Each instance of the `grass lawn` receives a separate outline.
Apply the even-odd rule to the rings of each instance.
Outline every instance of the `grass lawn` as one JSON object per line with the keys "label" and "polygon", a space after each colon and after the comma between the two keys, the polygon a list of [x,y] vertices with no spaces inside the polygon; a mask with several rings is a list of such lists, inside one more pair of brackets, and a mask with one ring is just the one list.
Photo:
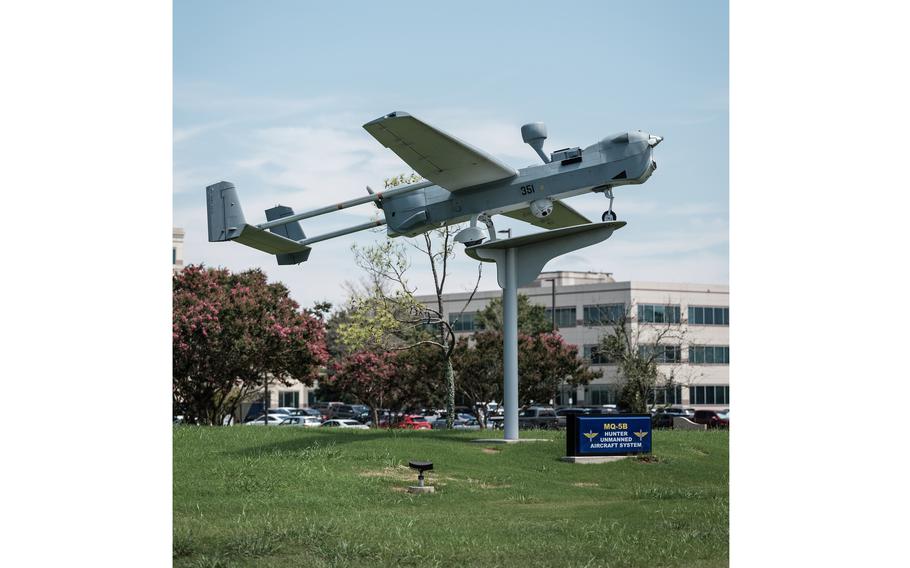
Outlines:
{"label": "grass lawn", "polygon": [[[565,453],[564,432],[522,432],[522,437],[544,437],[553,441],[493,447],[469,442],[470,438],[489,437],[488,433],[439,431],[357,431],[239,426],[222,428],[174,427],[173,489],[174,563],[175,567],[322,566],[458,566],[591,566],[726,566],[728,553],[728,432],[654,431],[654,461],[627,459],[600,465],[568,464],[557,459]],[[407,468],[407,460],[433,460],[436,469],[427,476],[438,492],[431,495],[410,495],[403,490],[416,482],[416,473]]]}

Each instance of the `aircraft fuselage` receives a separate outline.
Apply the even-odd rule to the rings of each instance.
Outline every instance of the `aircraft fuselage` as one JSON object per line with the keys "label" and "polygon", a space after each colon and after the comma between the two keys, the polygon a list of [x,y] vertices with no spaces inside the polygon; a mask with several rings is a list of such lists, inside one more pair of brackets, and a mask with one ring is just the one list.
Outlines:
{"label": "aircraft fuselage", "polygon": [[616,186],[644,183],[657,166],[653,158],[653,148],[647,133],[636,131],[611,136],[584,149],[580,161],[565,163],[555,160],[549,163],[519,169],[516,176],[499,181],[451,192],[435,184],[413,192],[384,198],[382,205],[390,236],[414,236],[444,225],[465,222],[482,213],[492,215],[520,209],[539,199],[559,199]]}

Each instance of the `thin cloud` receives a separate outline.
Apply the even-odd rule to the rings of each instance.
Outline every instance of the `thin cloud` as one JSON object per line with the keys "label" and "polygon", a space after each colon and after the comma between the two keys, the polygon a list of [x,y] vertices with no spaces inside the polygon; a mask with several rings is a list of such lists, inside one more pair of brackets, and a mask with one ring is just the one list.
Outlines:
{"label": "thin cloud", "polygon": [[237,122],[237,120],[220,120],[218,121],[180,128],[174,128],[173,137],[174,144],[187,141],[199,135],[221,128],[228,126]]}

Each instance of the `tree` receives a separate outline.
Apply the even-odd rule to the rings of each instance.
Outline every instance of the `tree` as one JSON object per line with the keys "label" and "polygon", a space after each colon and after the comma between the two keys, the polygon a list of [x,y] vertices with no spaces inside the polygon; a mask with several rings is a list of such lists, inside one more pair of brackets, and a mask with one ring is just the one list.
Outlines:
{"label": "tree", "polygon": [[190,423],[220,424],[223,416],[234,412],[238,403],[271,379],[286,384],[296,380],[311,385],[320,367],[327,362],[323,324],[320,318],[300,309],[298,304],[289,297],[287,288],[279,283],[268,284],[265,274],[257,269],[234,274],[227,270],[191,265],[173,276],[173,398],[175,410],[182,412]]}
{"label": "tree", "polygon": [[[518,346],[519,372],[519,399],[525,403],[532,401],[545,401],[555,399],[559,386],[565,382],[574,385],[583,385],[600,376],[599,372],[590,371],[578,356],[577,347],[568,345],[558,333],[540,333],[535,335],[519,334]],[[480,403],[502,399],[503,365],[503,335],[499,332],[485,330],[475,333],[471,341],[461,337],[456,348],[454,362],[459,378],[459,390],[472,403],[479,421],[484,428],[484,418],[478,407]]]}
{"label": "tree", "polygon": [[326,340],[326,347],[332,360],[338,359],[350,353],[350,349],[346,345],[339,333],[339,328],[350,321],[349,312],[348,307],[342,307],[332,312],[326,320],[325,328]]}
{"label": "tree", "polygon": [[486,417],[480,405],[495,400],[502,400],[503,392],[503,339],[500,333],[489,331],[479,331],[474,334],[472,338],[464,337],[459,338],[453,356],[453,364],[458,376],[458,389],[469,403],[482,429],[486,427]]}
{"label": "tree", "polygon": [[433,378],[439,376],[440,354],[438,350],[428,346],[418,346],[412,349],[397,351],[359,351],[336,360],[330,365],[328,375],[319,387],[333,393],[343,393],[342,399],[352,397],[354,401],[371,406],[374,424],[379,424],[379,408],[387,408],[396,411],[427,405],[438,405],[444,398],[441,394],[441,381]]}
{"label": "tree", "polygon": [[330,388],[353,395],[358,402],[371,406],[374,424],[379,425],[378,411],[394,397],[395,354],[391,352],[360,351],[345,357],[332,363],[327,377],[323,382]]}
{"label": "tree", "polygon": [[447,383],[448,376],[445,372],[444,352],[436,346],[428,344],[422,344],[406,349],[397,351],[396,356],[398,396],[396,400],[396,408],[400,410],[427,408],[437,408],[447,403],[448,396]]}
{"label": "tree", "polygon": [[[421,347],[431,347],[439,350],[438,361],[445,376],[447,420],[450,427],[454,418],[455,374],[451,360],[455,344],[455,337],[451,325],[444,317],[443,300],[445,281],[448,274],[448,261],[454,253],[454,235],[457,229],[446,226],[434,232],[439,242],[436,246],[429,232],[423,235],[425,246],[413,245],[427,256],[433,276],[436,301],[435,309],[418,301],[413,294],[417,291],[408,284],[407,273],[411,265],[403,245],[388,240],[365,248],[353,247],[356,264],[366,272],[367,279],[360,293],[354,292],[347,308],[347,321],[340,323],[338,330],[339,338],[349,349],[377,349],[406,350]],[[465,303],[470,301],[480,282],[480,268],[478,268],[478,278],[471,296]]]}
{"label": "tree", "polygon": [[[552,331],[552,320],[547,317],[545,307],[531,303],[527,295],[517,294],[518,332],[529,335],[544,333]],[[486,306],[475,315],[475,324],[485,330],[502,332],[503,311],[501,298],[493,298]]]}
{"label": "tree", "polygon": [[[678,324],[667,323],[659,324],[647,324],[635,321],[632,315],[634,306],[630,306],[629,310],[621,314],[613,324],[611,330],[601,338],[600,349],[610,363],[615,363],[620,382],[619,405],[632,413],[644,413],[648,411],[649,401],[657,389],[673,387],[679,360],[684,333]],[[672,366],[663,371],[658,364],[668,363]]]}
{"label": "tree", "polygon": [[573,386],[586,385],[603,374],[599,371],[591,371],[578,355],[578,347],[568,344],[557,332],[532,335],[519,335],[519,375],[520,399],[527,401],[547,401],[556,399],[559,387],[565,382]]}

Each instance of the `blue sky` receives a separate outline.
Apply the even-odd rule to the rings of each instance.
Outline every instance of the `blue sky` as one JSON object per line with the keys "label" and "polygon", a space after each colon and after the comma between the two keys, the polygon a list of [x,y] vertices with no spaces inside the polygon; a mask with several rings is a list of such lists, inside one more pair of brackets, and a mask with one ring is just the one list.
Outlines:
{"label": "blue sky", "polygon": [[[381,187],[383,178],[411,170],[364,131],[361,124],[394,110],[405,110],[519,168],[539,161],[531,148],[522,143],[519,128],[525,122],[544,121],[549,129],[546,151],[568,146],[587,146],[613,132],[639,129],[666,137],[655,153],[660,167],[646,184],[617,189],[615,210],[629,224],[604,243],[552,261],[545,269],[609,271],[618,279],[726,283],[728,279],[728,10],[726,2],[460,2],[447,7],[426,2],[242,2],[194,0],[174,3],[174,224],[187,229],[185,260],[238,270],[256,266],[289,286],[293,297],[306,306],[323,298],[338,303],[345,298],[343,283],[358,279],[349,246],[385,238],[383,233],[365,232],[316,245],[307,264],[279,268],[272,257],[240,245],[206,242],[204,186],[225,179],[237,185],[248,222],[264,221],[263,209],[281,203],[298,211],[364,195],[366,185]],[[308,235],[367,220],[377,213],[371,205],[303,222]],[[448,290],[461,292],[472,285],[476,264],[459,252]],[[599,218],[607,203],[600,195],[573,197],[568,203],[591,218]],[[415,256],[412,280],[423,294],[431,291],[429,274]],[[520,222],[497,217],[497,226],[521,235],[538,230]],[[493,266],[484,269],[483,289],[496,289]]]}

